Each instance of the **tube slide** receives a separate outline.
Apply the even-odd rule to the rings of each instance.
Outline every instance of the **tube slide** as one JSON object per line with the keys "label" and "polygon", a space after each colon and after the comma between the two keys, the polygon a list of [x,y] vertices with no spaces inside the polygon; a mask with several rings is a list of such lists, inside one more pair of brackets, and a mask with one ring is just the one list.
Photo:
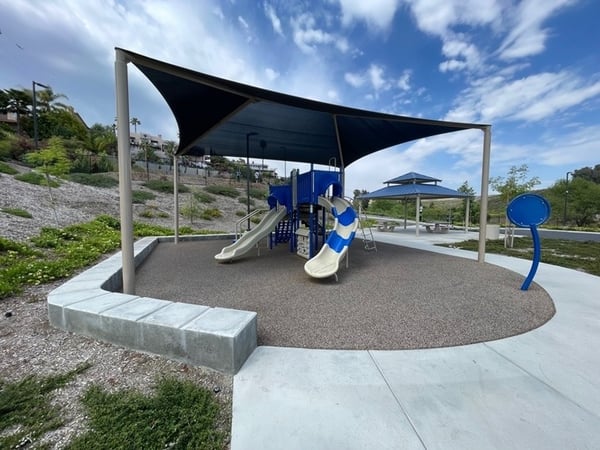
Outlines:
{"label": "tube slide", "polygon": [[255,244],[272,232],[280,221],[287,216],[287,208],[280,206],[277,208],[272,208],[253,229],[245,233],[234,243],[222,249],[220,253],[214,256],[218,262],[226,262],[242,256],[252,249]]}
{"label": "tube slide", "polygon": [[315,278],[326,278],[336,274],[339,268],[339,263],[346,253],[350,244],[354,238],[359,222],[357,214],[349,202],[340,197],[333,197],[331,201],[324,197],[319,196],[319,204],[331,210],[335,220],[334,228],[327,240],[317,255],[305,263],[304,269],[307,274]]}

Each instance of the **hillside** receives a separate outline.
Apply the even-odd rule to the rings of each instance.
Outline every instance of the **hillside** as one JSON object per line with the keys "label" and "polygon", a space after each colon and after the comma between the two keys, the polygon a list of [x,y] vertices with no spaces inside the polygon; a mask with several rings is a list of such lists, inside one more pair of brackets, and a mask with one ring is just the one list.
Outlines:
{"label": "hillside", "polygon": [[[17,180],[13,175],[0,173],[0,236],[13,240],[24,241],[38,234],[42,227],[58,227],[47,187]],[[119,218],[119,199],[118,186],[107,188],[95,187],[64,180],[60,180],[60,185],[52,190],[55,201],[59,227],[90,221],[103,213]],[[190,191],[179,195],[180,212],[191,204],[194,193],[205,193],[205,185],[222,184],[237,190],[240,196],[233,198],[229,196],[211,194],[209,201],[194,203],[200,211],[208,208],[220,210],[221,216],[208,220],[197,217],[192,221],[180,214],[179,226],[190,226],[195,229],[205,229],[226,232],[234,231],[235,223],[246,210],[246,203],[240,203],[239,198],[245,198],[246,192],[244,183],[231,184],[230,180],[215,177],[207,179],[190,176],[182,176],[181,181]],[[172,228],[174,202],[172,193],[163,193],[144,187],[145,173],[134,173],[133,190],[144,192],[155,197],[133,205],[134,221]],[[28,213],[31,217],[22,217],[5,211],[16,209]],[[21,173],[30,172],[28,168],[13,163],[8,164]],[[254,199],[254,207],[259,208],[267,207],[265,202]],[[161,177],[164,181],[173,182],[170,178]],[[117,174],[111,174],[116,180]],[[259,188],[264,186],[255,185]]]}

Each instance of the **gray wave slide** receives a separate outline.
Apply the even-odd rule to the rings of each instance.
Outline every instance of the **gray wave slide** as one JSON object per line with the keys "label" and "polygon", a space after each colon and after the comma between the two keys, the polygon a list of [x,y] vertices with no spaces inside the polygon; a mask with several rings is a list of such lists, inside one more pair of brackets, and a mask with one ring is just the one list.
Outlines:
{"label": "gray wave slide", "polygon": [[213,257],[220,262],[226,262],[242,256],[252,249],[258,242],[272,232],[280,221],[287,216],[287,211],[285,207],[279,206],[276,208],[271,209],[253,229],[243,234],[237,241],[230,245],[223,248],[221,252]]}

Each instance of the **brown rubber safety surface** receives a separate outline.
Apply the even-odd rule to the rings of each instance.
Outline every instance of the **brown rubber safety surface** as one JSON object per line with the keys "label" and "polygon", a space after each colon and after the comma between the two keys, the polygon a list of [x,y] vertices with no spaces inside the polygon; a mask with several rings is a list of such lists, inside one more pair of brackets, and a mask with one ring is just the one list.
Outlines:
{"label": "brown rubber safety surface", "polygon": [[552,298],[538,285],[533,282],[528,291],[520,291],[524,276],[490,264],[394,245],[377,243],[377,252],[366,252],[361,241],[356,238],[349,251],[348,268],[342,263],[338,272],[339,279],[313,279],[304,272],[303,266],[306,260],[290,252],[287,244],[280,245],[271,250],[262,247],[258,256],[255,248],[243,258],[230,263],[217,263],[213,258],[230,241],[214,240],[160,244],[136,271],[136,295],[211,306],[254,311],[258,314],[258,345],[326,349],[398,350],[452,346],[494,340],[526,332],[543,324],[555,314]]}

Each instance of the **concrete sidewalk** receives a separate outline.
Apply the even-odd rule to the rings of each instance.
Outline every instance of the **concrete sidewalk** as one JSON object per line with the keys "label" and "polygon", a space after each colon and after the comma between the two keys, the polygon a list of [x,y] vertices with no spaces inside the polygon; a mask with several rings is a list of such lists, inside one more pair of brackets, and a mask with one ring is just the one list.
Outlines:
{"label": "concrete sidewalk", "polygon": [[[600,277],[541,263],[534,281],[547,291],[555,302],[557,313],[548,323],[525,334],[491,342],[440,349],[396,351],[346,351],[269,347],[258,347],[234,378],[232,450],[266,449],[525,449],[600,449],[600,355],[595,347],[600,341]],[[432,246],[433,242],[466,239],[464,231],[441,235],[422,234],[418,239],[410,230],[390,233],[373,232],[377,241],[398,244],[476,260],[476,253]],[[504,267],[526,276],[530,268],[530,261],[488,254],[485,261]]]}

